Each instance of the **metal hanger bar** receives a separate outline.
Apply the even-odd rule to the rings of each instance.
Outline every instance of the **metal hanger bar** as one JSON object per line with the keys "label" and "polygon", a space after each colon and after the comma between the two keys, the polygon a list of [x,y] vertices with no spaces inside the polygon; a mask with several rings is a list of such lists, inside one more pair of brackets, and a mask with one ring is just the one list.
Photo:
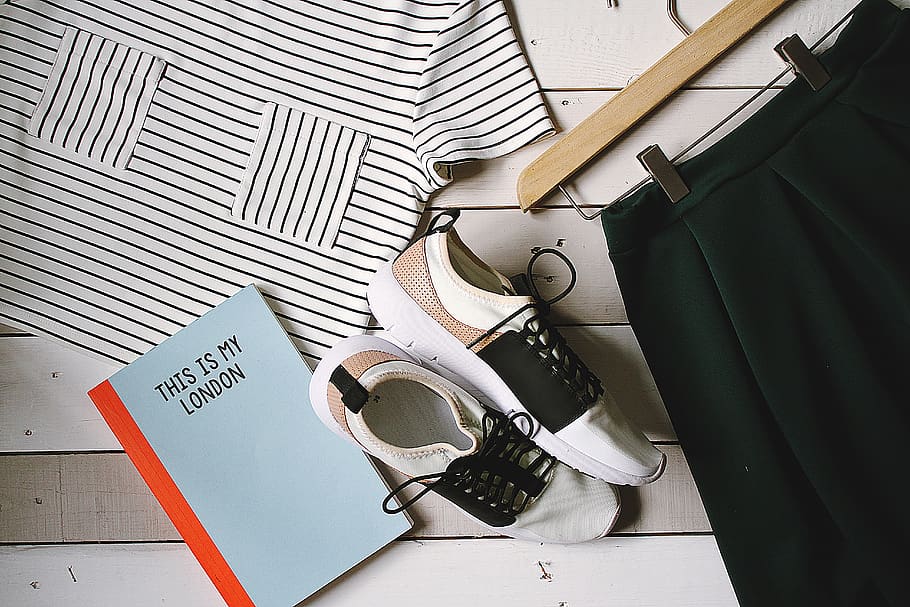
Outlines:
{"label": "metal hanger bar", "polygon": [[[673,157],[670,161],[674,165],[696,147],[710,137],[753,103],[794,69],[794,65],[789,65],[773,79],[698,138]],[[601,207],[595,213],[586,213],[584,207],[576,201],[563,184],[557,185],[558,189],[583,219],[587,221],[596,219],[609,207],[623,200],[651,181],[651,177],[647,176],[609,203]],[[852,17],[859,5],[858,4],[818,39],[809,49],[812,53]]]}
{"label": "metal hanger bar", "polygon": [[676,0],[667,0],[667,13],[671,21],[685,36],[689,36],[692,32],[684,25],[678,16],[676,6]]}

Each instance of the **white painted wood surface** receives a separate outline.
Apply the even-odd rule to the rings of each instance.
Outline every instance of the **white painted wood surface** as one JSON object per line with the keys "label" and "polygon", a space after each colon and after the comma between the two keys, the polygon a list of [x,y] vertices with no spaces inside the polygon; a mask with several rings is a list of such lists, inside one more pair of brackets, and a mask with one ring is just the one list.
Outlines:
{"label": "white painted wood surface", "polygon": [[[36,337],[0,337],[0,452],[118,450],[121,446],[86,395],[87,390],[112,374],[117,368]],[[564,332],[600,376],[614,388],[613,394],[651,439],[657,441],[675,441],[675,435],[634,336],[628,326],[565,327]]]}
{"label": "white painted wood surface", "polygon": [[[115,368],[35,337],[2,337],[0,347],[0,452],[24,455],[0,457],[0,542],[55,542],[175,540],[179,537],[123,454],[47,455],[93,451],[120,451],[120,446],[84,392],[111,374]],[[653,440],[667,442],[676,439],[629,326],[565,327],[565,334],[608,384],[616,384],[615,395]],[[679,446],[663,444],[669,458],[668,470],[659,482],[643,488],[623,488],[624,513],[616,530],[624,534],[706,532],[711,530]],[[494,535],[468,520],[438,496],[428,495],[413,510],[416,525],[410,537],[453,537]],[[397,484],[403,477],[388,470],[390,482]]]}
{"label": "white painted wood surface", "polygon": [[[180,537],[126,456],[120,453],[54,455],[50,454],[6,456],[0,462],[0,543],[54,542],[58,543],[95,542],[177,541]],[[639,488],[621,487],[623,511],[614,533],[639,535],[659,533],[709,533],[711,529],[684,457],[678,445],[663,445],[668,457],[667,471],[658,482]],[[415,527],[405,536],[417,538],[488,537],[499,535],[468,519],[441,497],[430,493],[410,509]],[[404,476],[380,464],[391,487],[405,481]],[[413,489],[404,492],[404,500],[417,492]]]}
{"label": "white painted wood surface", "polygon": [[[737,605],[683,455],[626,318],[598,223],[584,223],[557,197],[548,202],[563,207],[522,215],[516,210],[515,181],[519,171],[554,140],[546,141],[499,160],[456,166],[456,181],[431,201],[433,208],[467,208],[458,226],[465,240],[484,258],[507,273],[522,271],[533,246],[558,246],[573,258],[580,274],[577,289],[553,312],[584,359],[602,376],[628,412],[671,457],[667,474],[653,486],[624,492],[625,511],[617,528],[624,536],[574,547],[544,546],[492,537],[433,495],[422,501],[412,539],[399,541],[317,595],[308,605],[455,605],[628,606]],[[175,540],[176,535],[84,393],[88,389],[115,369],[0,324],[0,544],[0,605],[99,607],[130,605],[218,606],[224,604],[185,547],[179,543],[143,543]],[[665,16],[663,0],[624,0],[611,10],[604,0],[511,0],[514,22],[560,130],[575,125],[676,43],[680,35]],[[798,31],[809,43],[843,15],[856,0],[797,0],[574,180],[572,189],[585,204],[600,204],[615,197],[643,175],[634,155],[649,143],[659,143],[669,155],[675,154],[777,73],[782,64],[770,48],[785,36]],[[693,29],[724,5],[724,0],[679,0],[681,19]],[[566,274],[548,260],[534,270],[547,295],[564,287]],[[78,544],[110,541],[124,544]]]}
{"label": "white painted wood surface", "polygon": [[[547,89],[590,89],[621,88],[632,78],[641,73],[680,41],[682,35],[665,15],[665,0],[618,0],[616,8],[607,8],[607,0],[574,0],[567,2],[552,0],[512,0],[515,23],[532,66],[542,86]],[[859,0],[795,0],[690,85],[700,87],[761,87],[779,71],[782,64],[771,48],[788,35],[798,32],[809,45],[845,15]],[[677,0],[677,10],[682,21],[692,31],[726,4],[726,0]],[[894,4],[908,7],[907,0],[896,0]]]}
{"label": "white painted wood surface", "polygon": [[[504,539],[423,541],[397,541],[303,603],[308,607],[388,605],[398,607],[493,605],[504,607],[557,606],[567,607],[584,606],[641,607],[671,605],[675,607],[725,607],[737,605],[712,537],[608,538],[592,544],[572,546],[547,546]],[[220,607],[225,605],[184,546],[139,544],[50,547],[0,547],[0,595],[8,605],[19,607],[52,607],[84,605],[94,607],[182,607]]]}

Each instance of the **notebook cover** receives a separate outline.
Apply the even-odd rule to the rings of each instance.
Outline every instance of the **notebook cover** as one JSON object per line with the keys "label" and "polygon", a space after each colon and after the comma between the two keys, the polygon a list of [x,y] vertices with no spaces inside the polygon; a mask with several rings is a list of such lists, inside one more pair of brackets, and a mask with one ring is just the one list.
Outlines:
{"label": "notebook cover", "polygon": [[92,399],[188,545],[230,607],[292,607],[411,527],[404,515],[387,516],[378,506],[388,490],[365,456],[324,428],[308,403],[309,369],[255,286],[248,286],[90,391]]}

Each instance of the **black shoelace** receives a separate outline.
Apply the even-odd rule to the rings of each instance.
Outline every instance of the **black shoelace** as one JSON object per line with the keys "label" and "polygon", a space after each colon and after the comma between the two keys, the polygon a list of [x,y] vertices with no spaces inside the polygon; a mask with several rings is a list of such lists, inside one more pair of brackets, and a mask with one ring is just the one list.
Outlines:
{"label": "black shoelace", "polygon": [[[534,308],[537,312],[525,321],[521,333],[530,349],[535,350],[543,363],[586,405],[591,406],[604,391],[601,381],[582,361],[578,355],[569,347],[564,338],[546,317],[552,305],[566,297],[573,289],[577,280],[577,272],[568,257],[556,249],[546,248],[537,250],[530,258],[527,268],[527,282],[533,301],[523,306],[505,318],[467,345],[471,348],[493,334],[502,327],[527,310]],[[542,298],[533,279],[533,268],[536,261],[545,254],[555,255],[563,261],[569,269],[571,276],[569,285],[560,293],[548,300]]]}
{"label": "black shoelace", "polygon": [[[392,490],[382,503],[383,512],[394,514],[403,511],[439,484],[447,484],[468,494],[482,504],[500,513],[513,516],[523,511],[534,497],[542,492],[546,484],[546,477],[556,463],[556,459],[541,450],[530,438],[533,423],[528,413],[518,412],[509,416],[485,407],[485,412],[481,422],[483,433],[480,448],[475,453],[453,460],[443,472],[413,477]],[[390,508],[389,504],[404,488],[417,483],[423,484],[424,488],[400,507]],[[515,423],[522,418],[528,426],[527,433]]]}

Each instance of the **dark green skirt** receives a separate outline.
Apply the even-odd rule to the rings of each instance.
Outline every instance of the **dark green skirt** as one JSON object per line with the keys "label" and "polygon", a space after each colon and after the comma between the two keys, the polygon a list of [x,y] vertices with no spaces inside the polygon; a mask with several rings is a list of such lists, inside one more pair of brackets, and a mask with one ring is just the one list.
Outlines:
{"label": "dark green skirt", "polygon": [[603,213],[603,224],[628,315],[665,402],[698,485],[738,597],[743,606],[910,605],[910,478],[906,445],[910,437],[910,65],[910,11],[900,11],[884,0],[866,0],[834,47],[821,58],[834,79],[818,93],[796,80],[733,133],[679,168],[693,192],[675,206],[652,184]]}

